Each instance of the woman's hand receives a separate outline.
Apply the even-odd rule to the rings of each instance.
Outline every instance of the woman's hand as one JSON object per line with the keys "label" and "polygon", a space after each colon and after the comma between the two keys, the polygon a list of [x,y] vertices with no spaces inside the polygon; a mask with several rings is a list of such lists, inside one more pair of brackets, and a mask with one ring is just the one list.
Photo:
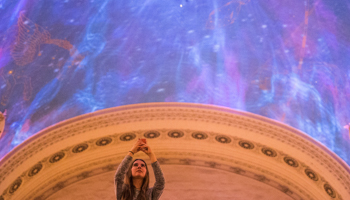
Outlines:
{"label": "woman's hand", "polygon": [[144,152],[147,156],[148,155],[151,160],[152,163],[157,161],[155,154],[153,152],[150,147],[149,147],[145,138],[141,138],[143,139],[138,139],[134,145],[131,150],[133,153],[133,154],[129,152],[129,154],[127,155],[134,156],[132,155],[140,151]]}
{"label": "woman's hand", "polygon": [[136,141],[136,142],[133,146],[131,150],[134,154],[140,151],[145,144],[144,140],[145,142],[145,140],[138,139],[138,141]]}
{"label": "woman's hand", "polygon": [[147,156],[148,155],[152,163],[156,162],[157,160],[156,156],[155,155],[152,150],[147,143],[146,139],[142,139],[144,142],[144,146],[143,144],[140,150],[144,152]]}
{"label": "woman's hand", "polygon": [[142,151],[149,156],[152,154],[152,151],[150,147],[146,144],[145,144],[141,147],[141,151]]}

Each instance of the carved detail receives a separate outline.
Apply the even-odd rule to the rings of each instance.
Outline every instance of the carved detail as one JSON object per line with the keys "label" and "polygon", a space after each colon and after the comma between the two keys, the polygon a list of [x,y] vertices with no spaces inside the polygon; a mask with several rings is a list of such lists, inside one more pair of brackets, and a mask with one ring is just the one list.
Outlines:
{"label": "carved detail", "polygon": [[82,144],[80,144],[74,147],[72,150],[73,153],[79,153],[84,151],[88,148],[88,144],[84,143]]}
{"label": "carved detail", "polygon": [[216,141],[221,142],[219,143],[224,143],[225,144],[226,143],[227,144],[231,142],[231,139],[227,136],[221,135],[219,135],[215,137]]}
{"label": "carved detail", "polygon": [[169,131],[168,134],[169,137],[176,138],[180,138],[184,136],[184,133],[182,131],[176,130],[172,130],[174,131]]}
{"label": "carved detail", "polygon": [[22,179],[21,178],[17,178],[17,180],[11,185],[9,189],[9,193],[12,194],[18,190],[18,189],[22,184]]}
{"label": "carved detail", "polygon": [[59,152],[55,154],[50,158],[49,162],[52,163],[54,163],[60,161],[63,157],[64,159],[65,153],[63,152]]}
{"label": "carved detail", "polygon": [[266,155],[272,157],[276,157],[277,155],[276,151],[270,148],[263,147],[261,151]]}
{"label": "carved detail", "polygon": [[196,139],[203,140],[208,138],[208,135],[206,133],[202,132],[194,132],[193,134],[192,132],[192,137]]}
{"label": "carved detail", "polygon": [[305,173],[311,180],[318,181],[318,177],[316,173],[312,170],[308,168],[306,170],[305,168]]}
{"label": "carved detail", "polygon": [[147,138],[151,139],[156,138],[160,136],[160,133],[157,131],[149,131],[145,133],[144,132],[144,137]]}
{"label": "carved detail", "polygon": [[112,141],[112,139],[108,137],[104,137],[96,141],[96,145],[99,146],[105,146],[111,143]]}
{"label": "carved detail", "polygon": [[294,167],[298,167],[299,165],[297,161],[293,158],[289,157],[284,157],[284,159],[285,163],[289,165],[290,166]]}
{"label": "carved detail", "polygon": [[136,135],[133,133],[125,133],[127,134],[122,134],[124,135],[120,136],[120,140],[123,141],[128,141],[132,140],[136,138]]}
{"label": "carved detail", "polygon": [[254,149],[254,144],[248,141],[239,141],[239,145],[244,148],[247,149]]}
{"label": "carved detail", "polygon": [[336,198],[336,194],[332,187],[327,183],[325,185],[324,183],[324,188],[326,192],[330,197],[335,198]]}
{"label": "carved detail", "polygon": [[[294,147],[307,153],[315,155],[315,160],[321,163],[336,177],[348,177],[340,180],[350,193],[350,187],[347,187],[350,183],[349,175],[342,169],[337,166],[332,165],[332,161],[330,157],[302,140],[298,137],[287,133],[285,130],[274,127],[268,126],[263,123],[257,123],[253,120],[247,120],[243,117],[237,116],[230,116],[219,113],[215,113],[215,117],[212,116],[205,111],[198,113],[198,110],[172,108],[172,112],[171,119],[194,120],[202,121],[204,120],[213,123],[225,124],[229,126],[238,127],[252,131],[265,136],[280,140]],[[113,125],[116,123],[129,123],[134,117],[131,112],[124,112],[121,114],[112,113],[110,114],[106,114],[98,118],[82,121],[76,124],[57,129],[53,131],[47,130],[47,135],[45,132],[46,137],[39,138],[35,143],[28,144],[26,150],[21,149],[15,158],[11,158],[7,160],[4,166],[0,171],[0,184],[3,179],[12,169],[17,167],[20,163],[26,160],[29,156],[27,152],[37,152],[49,146],[57,140],[60,140],[98,128]],[[158,118],[166,119],[170,116],[163,113],[156,113],[160,115],[149,115],[150,112],[168,112],[168,109],[158,109],[154,110],[148,110],[138,113],[138,117],[137,120],[150,120]],[[55,134],[60,134],[59,138],[53,140]],[[128,137],[120,139],[123,140],[128,140]],[[129,140],[133,139],[132,136]],[[12,163],[7,165],[6,163]]]}
{"label": "carved detail", "polygon": [[43,167],[44,166],[40,163],[37,164],[30,169],[28,175],[30,177],[31,177],[39,173]]}

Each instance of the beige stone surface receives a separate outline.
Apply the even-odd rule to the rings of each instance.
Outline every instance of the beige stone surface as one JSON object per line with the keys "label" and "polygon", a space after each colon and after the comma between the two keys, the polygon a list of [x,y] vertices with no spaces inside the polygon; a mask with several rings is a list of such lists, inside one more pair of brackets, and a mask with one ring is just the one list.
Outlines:
{"label": "beige stone surface", "polygon": [[[0,199],[9,200],[58,199],[115,199],[113,177],[115,169],[138,138],[147,138],[148,143],[156,154],[163,168],[167,183],[162,199],[258,199],[329,200],[350,200],[350,168],[335,154],[310,137],[296,129],[258,115],[215,106],[183,103],[150,103],[124,106],[97,111],[61,122],[40,132],[17,147],[0,162]],[[140,154],[134,156],[150,160]]]}
{"label": "beige stone surface", "polygon": [[[205,200],[219,199],[252,200],[292,200],[292,198],[277,189],[262,183],[256,180],[232,173],[227,172],[220,170],[196,166],[165,165],[161,166],[166,180],[166,187],[161,198],[163,200],[181,200],[185,199],[192,200],[198,199]],[[49,197],[48,200],[71,200],[88,200],[103,199],[110,200],[115,199],[113,178],[114,176],[114,172],[108,172],[82,180],[66,187]],[[151,186],[154,182],[153,172],[150,168],[151,178]]]}

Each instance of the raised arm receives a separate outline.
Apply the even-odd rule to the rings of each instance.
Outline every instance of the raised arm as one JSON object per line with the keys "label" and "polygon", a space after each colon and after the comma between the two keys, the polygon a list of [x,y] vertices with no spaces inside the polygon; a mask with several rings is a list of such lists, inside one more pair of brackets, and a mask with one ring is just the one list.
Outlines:
{"label": "raised arm", "polygon": [[158,161],[157,161],[153,163],[152,162],[152,167],[154,172],[155,180],[155,182],[152,191],[152,200],[158,200],[161,195],[162,194],[165,187],[165,180],[161,169]]}
{"label": "raised arm", "polygon": [[123,160],[119,165],[116,172],[115,177],[115,189],[117,200],[120,200],[121,198],[122,191],[122,187],[124,183],[124,178],[127,170],[132,160],[132,156],[128,155],[132,153],[129,152],[129,154],[125,156]]}
{"label": "raised arm", "polygon": [[148,155],[151,160],[152,164],[151,163],[154,173],[155,179],[155,183],[152,189],[152,193],[151,194],[152,196],[152,200],[158,200],[161,195],[162,194],[165,187],[165,180],[161,169],[158,161],[157,160],[155,155],[151,149],[146,143],[141,149],[142,151]]}

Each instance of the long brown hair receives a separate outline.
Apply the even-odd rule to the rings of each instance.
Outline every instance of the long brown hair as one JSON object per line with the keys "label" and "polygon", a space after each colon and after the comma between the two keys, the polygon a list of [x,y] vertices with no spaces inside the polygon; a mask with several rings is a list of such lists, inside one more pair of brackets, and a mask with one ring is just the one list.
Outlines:
{"label": "long brown hair", "polygon": [[135,161],[140,160],[144,162],[146,167],[146,174],[144,178],[143,177],[143,181],[139,195],[138,194],[137,200],[147,200],[147,191],[149,188],[149,173],[147,165],[145,161],[141,159],[135,159],[129,167],[127,173],[125,174],[124,183],[122,189],[122,200],[133,200],[133,199],[135,188],[134,184],[133,186],[132,168]]}

